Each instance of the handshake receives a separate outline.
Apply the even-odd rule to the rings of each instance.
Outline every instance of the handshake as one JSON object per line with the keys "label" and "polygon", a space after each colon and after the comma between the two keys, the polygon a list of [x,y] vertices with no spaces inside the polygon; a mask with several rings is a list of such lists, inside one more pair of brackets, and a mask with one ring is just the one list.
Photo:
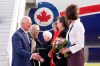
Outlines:
{"label": "handshake", "polygon": [[44,59],[38,54],[40,53],[33,53],[32,55],[32,59],[39,60],[37,61],[44,62]]}

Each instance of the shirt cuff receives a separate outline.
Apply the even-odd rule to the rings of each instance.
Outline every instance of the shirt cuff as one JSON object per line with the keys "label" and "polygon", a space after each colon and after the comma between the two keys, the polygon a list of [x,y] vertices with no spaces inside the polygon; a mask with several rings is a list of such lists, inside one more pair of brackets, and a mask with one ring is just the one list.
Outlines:
{"label": "shirt cuff", "polygon": [[30,60],[32,60],[32,56],[31,54]]}

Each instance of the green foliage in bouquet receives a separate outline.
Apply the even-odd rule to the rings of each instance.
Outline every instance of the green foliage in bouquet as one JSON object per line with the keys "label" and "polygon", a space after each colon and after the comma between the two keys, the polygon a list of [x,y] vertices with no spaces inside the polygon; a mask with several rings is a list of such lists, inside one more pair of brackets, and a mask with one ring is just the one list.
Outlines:
{"label": "green foliage in bouquet", "polygon": [[[61,38],[57,38],[54,42],[55,42],[54,45],[55,43],[55,48],[59,50],[63,48],[68,47],[69,43],[66,39]],[[65,52],[64,57],[68,57],[69,55],[70,54],[66,53]]]}

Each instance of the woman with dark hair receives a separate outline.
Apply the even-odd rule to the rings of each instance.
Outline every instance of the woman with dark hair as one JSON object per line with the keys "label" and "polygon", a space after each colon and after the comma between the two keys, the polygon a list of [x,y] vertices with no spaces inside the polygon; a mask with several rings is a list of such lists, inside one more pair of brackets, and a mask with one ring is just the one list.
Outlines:
{"label": "woman with dark hair", "polygon": [[70,54],[67,61],[67,66],[84,66],[84,54],[83,50],[84,46],[84,36],[85,30],[83,25],[80,21],[79,14],[79,9],[77,5],[71,4],[71,5],[67,7],[66,12],[67,19],[68,19],[70,23],[69,28],[69,29],[66,36],[66,40],[70,41],[71,45],[68,49],[67,47],[62,49],[61,52],[63,54],[67,52],[71,53]]}
{"label": "woman with dark hair", "polygon": [[63,16],[59,18],[58,18],[57,22],[57,26],[60,32],[60,33],[59,37],[64,38],[66,38],[66,36],[68,29],[68,24],[67,19]]}
{"label": "woman with dark hair", "polygon": [[[58,18],[57,22],[57,26],[60,32],[59,37],[60,38],[66,38],[66,35],[68,30],[68,26],[67,23],[68,25],[67,21],[63,15],[62,17]],[[67,64],[67,58],[65,58],[63,54],[59,53],[59,54],[61,58],[59,59],[55,58],[58,56],[56,55],[59,51],[60,50],[56,50],[54,54],[54,60],[56,64],[56,66],[66,66]]]}

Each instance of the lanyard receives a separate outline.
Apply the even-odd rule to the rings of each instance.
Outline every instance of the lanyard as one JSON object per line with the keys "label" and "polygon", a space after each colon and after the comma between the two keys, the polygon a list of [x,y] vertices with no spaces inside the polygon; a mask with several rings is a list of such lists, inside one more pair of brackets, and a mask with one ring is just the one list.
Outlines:
{"label": "lanyard", "polygon": [[73,27],[73,24],[69,30],[68,37],[68,42],[69,40],[69,34]]}

